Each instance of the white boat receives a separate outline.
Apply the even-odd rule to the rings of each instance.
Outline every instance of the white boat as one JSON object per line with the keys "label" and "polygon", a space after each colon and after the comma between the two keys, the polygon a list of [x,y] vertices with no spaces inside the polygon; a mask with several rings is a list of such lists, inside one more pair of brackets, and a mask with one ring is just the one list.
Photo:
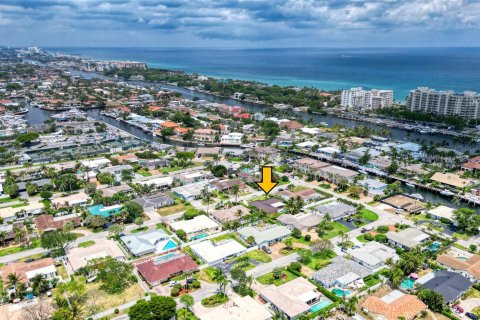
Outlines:
{"label": "white boat", "polygon": [[415,193],[417,194],[412,194],[410,195],[411,197],[421,201],[425,199],[424,198],[421,194]]}
{"label": "white boat", "polygon": [[405,183],[405,185],[409,187],[414,188],[416,187],[414,184],[410,183]]}
{"label": "white boat", "polygon": [[444,190],[440,192],[441,195],[450,196],[452,196],[456,194],[448,190]]}

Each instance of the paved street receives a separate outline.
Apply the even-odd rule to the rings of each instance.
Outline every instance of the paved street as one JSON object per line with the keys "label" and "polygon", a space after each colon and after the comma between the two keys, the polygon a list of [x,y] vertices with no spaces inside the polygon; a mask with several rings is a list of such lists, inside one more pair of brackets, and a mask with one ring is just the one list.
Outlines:
{"label": "paved street", "polygon": [[252,269],[247,271],[247,275],[253,276],[255,278],[268,273],[272,271],[276,268],[279,267],[284,267],[291,263],[292,262],[299,260],[299,256],[296,252],[287,256],[280,258],[268,263],[260,265]]}

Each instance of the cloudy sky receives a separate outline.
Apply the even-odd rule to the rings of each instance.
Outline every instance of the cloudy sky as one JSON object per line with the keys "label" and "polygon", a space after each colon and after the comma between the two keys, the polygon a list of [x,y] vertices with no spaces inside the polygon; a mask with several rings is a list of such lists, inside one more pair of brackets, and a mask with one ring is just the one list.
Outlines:
{"label": "cloudy sky", "polygon": [[183,47],[293,47],[416,46],[480,46],[480,2],[476,0],[375,0],[371,1],[351,0],[223,0],[113,0],[109,1],[91,0],[0,0],[0,45],[23,46],[29,45],[50,46],[126,46]]}

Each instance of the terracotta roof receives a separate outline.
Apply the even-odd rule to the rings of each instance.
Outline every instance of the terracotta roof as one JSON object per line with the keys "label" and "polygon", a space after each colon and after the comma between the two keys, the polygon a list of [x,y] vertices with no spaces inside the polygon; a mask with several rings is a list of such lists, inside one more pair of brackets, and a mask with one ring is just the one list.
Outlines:
{"label": "terracotta roof", "polygon": [[427,309],[427,306],[415,296],[411,295],[403,295],[390,303],[386,303],[378,297],[373,296],[369,296],[365,301],[362,306],[362,308],[366,309],[370,312],[376,314],[385,316],[389,320],[396,320],[401,317],[405,317],[407,319],[411,319],[413,318],[422,311]]}
{"label": "terracotta roof", "polygon": [[54,266],[54,262],[52,258],[46,258],[27,263],[23,262],[14,262],[9,264],[5,266],[1,269],[1,275],[4,282],[8,282],[8,275],[13,273],[17,274],[22,282],[28,282],[28,279],[26,273],[32,271],[50,266]]}
{"label": "terracotta roof", "polygon": [[162,123],[161,122],[161,126],[165,128],[173,128],[178,127],[178,124],[175,123],[170,121],[166,121]]}
{"label": "terracotta roof", "polygon": [[192,271],[197,269],[198,265],[187,255],[181,254],[171,260],[169,259],[164,262],[159,261],[151,260],[137,264],[136,267],[140,274],[145,278],[148,283],[153,284],[159,281],[166,281],[171,277],[177,274],[184,272]]}
{"label": "terracotta roof", "polygon": [[480,255],[472,255],[468,260],[463,261],[453,256],[446,254],[441,254],[437,259],[438,262],[452,269],[466,271],[476,278],[480,280]]}
{"label": "terracotta roof", "polygon": [[81,218],[79,217],[74,217],[58,220],[54,220],[54,218],[52,215],[44,214],[35,218],[35,223],[37,230],[41,231],[48,230],[53,230],[58,229],[63,227],[65,223],[69,222],[73,222],[76,226],[81,224]]}
{"label": "terracotta roof", "polygon": [[476,162],[470,161],[465,163],[461,166],[464,168],[477,170],[480,169],[480,162]]}

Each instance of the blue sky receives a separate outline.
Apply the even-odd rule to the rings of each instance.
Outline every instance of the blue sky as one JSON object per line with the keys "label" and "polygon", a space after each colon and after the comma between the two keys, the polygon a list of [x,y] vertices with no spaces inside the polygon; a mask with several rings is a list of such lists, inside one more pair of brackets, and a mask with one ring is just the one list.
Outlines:
{"label": "blue sky", "polygon": [[29,45],[50,46],[126,46],[182,47],[304,47],[423,46],[480,46],[480,2],[476,0],[376,0],[372,1],[350,0],[315,1],[311,0],[211,0],[113,0],[109,1],[83,0],[1,0],[0,5],[0,45],[23,46]]}

